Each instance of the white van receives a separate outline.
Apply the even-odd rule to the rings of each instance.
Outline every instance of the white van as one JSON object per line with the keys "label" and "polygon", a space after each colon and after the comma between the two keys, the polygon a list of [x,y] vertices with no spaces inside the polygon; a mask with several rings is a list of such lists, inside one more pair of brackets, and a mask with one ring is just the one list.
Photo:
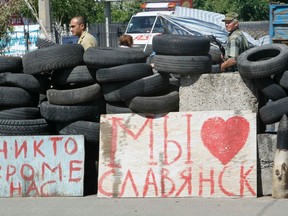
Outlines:
{"label": "white van", "polygon": [[[144,48],[147,44],[152,46],[152,38],[156,35],[161,34],[165,31],[159,19],[157,19],[152,33],[151,30],[158,14],[171,15],[174,13],[176,6],[182,6],[189,1],[178,0],[160,3],[159,3],[145,3],[140,6],[144,11],[133,15],[130,20],[125,31],[125,34],[130,34],[133,38],[134,47],[139,47]],[[190,4],[189,7],[192,7],[192,4]]]}
{"label": "white van", "polygon": [[140,12],[132,16],[125,32],[125,34],[130,34],[133,38],[133,40],[134,46],[139,47],[145,46],[147,43],[151,45],[152,43],[152,39],[155,35],[160,34],[164,32],[164,29],[159,19],[158,18],[153,29],[153,31],[150,35],[150,32],[152,28],[156,18],[158,14],[165,14],[169,15],[173,14],[173,11],[148,11],[146,12]]}

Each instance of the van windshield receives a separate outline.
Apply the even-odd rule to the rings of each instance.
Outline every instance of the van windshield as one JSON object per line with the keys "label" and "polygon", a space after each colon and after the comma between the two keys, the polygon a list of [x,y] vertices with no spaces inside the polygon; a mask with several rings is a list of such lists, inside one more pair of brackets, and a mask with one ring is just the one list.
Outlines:
{"label": "van windshield", "polygon": [[[143,16],[141,17],[133,17],[130,22],[127,29],[127,33],[150,33],[152,27],[155,20],[156,16]],[[163,33],[164,31],[164,29],[161,23],[160,19],[157,19],[155,26],[153,30],[153,33]]]}

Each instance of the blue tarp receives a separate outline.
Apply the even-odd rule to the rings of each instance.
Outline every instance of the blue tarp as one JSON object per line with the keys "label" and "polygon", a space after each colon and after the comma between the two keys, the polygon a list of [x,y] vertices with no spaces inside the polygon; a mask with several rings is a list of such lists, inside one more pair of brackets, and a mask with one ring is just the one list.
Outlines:
{"label": "blue tarp", "polygon": [[[225,15],[213,12],[190,8],[180,7],[176,7],[175,13],[173,15],[169,15],[159,14],[158,17],[162,22],[164,26],[167,33],[185,35],[185,34],[198,35],[203,35],[207,36],[212,35],[216,37],[216,39],[225,44],[227,42],[228,34],[226,30],[225,25],[222,21],[224,19]],[[262,45],[260,44],[266,43],[265,38],[256,40],[247,33],[243,32],[249,42],[255,46]]]}

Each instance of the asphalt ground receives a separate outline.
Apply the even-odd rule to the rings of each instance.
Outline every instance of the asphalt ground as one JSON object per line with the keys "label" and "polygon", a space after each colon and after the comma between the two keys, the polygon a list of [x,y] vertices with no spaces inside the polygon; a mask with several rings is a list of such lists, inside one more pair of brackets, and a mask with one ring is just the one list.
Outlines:
{"label": "asphalt ground", "polygon": [[131,215],[136,216],[165,216],[169,215],[178,216],[183,216],[187,215],[192,216],[207,215],[214,216],[223,215],[232,216],[236,215],[259,216],[268,216],[273,215],[282,216],[287,215],[288,203],[288,199],[273,199],[272,197],[250,198],[239,198],[235,199],[219,198],[135,198],[115,198],[111,199],[99,198],[95,195],[91,196],[71,198],[73,197],[58,198],[0,198],[0,216],[56,216],[88,216],[95,215],[100,216],[105,215],[114,216],[127,216]]}

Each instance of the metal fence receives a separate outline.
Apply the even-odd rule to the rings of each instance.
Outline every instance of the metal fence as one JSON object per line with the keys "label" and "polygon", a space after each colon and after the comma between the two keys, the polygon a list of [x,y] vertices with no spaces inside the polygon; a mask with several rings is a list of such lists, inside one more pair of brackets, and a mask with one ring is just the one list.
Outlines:
{"label": "metal fence", "polygon": [[[98,42],[98,46],[105,47],[107,47],[107,37],[108,39],[106,32],[106,25],[101,23],[102,24],[93,24],[89,25],[89,30],[88,28],[89,33],[90,33],[97,38]],[[124,32],[127,25],[128,24],[119,24],[115,23],[109,25],[109,45],[110,47],[114,47],[118,46],[118,37]]]}

